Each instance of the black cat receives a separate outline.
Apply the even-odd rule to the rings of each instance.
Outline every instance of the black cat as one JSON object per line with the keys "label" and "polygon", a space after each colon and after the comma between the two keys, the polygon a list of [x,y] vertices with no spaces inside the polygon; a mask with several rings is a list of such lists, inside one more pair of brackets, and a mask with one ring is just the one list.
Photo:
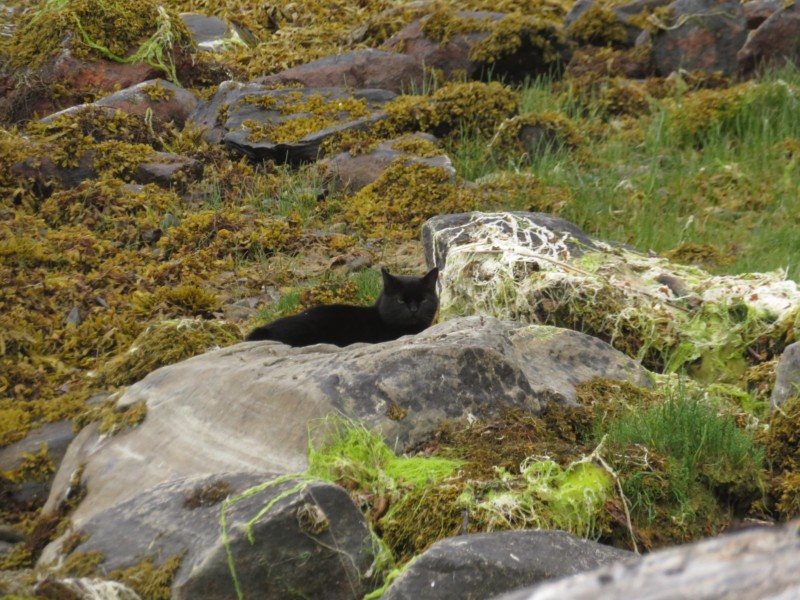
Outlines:
{"label": "black cat", "polygon": [[296,347],[322,343],[332,344],[342,347],[358,342],[377,343],[396,339],[404,335],[417,334],[431,325],[438,308],[438,299],[436,289],[438,269],[434,268],[422,277],[393,276],[385,268],[381,270],[384,287],[375,304],[369,307],[336,304],[317,306],[297,315],[282,318],[255,329],[246,337],[246,341],[272,340]]}

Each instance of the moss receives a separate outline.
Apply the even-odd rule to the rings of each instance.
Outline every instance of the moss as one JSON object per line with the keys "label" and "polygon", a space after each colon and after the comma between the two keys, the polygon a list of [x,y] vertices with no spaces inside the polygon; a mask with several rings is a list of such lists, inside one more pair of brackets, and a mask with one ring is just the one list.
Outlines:
{"label": "moss", "polygon": [[241,340],[241,334],[237,326],[219,321],[209,321],[197,319],[180,319],[163,321],[150,326],[137,338],[126,352],[110,360],[103,369],[102,376],[109,385],[127,385],[142,378],[159,367],[175,363],[217,347],[230,345]]}
{"label": "moss", "polygon": [[449,173],[443,168],[426,166],[420,163],[407,164],[404,160],[398,159],[387,168],[378,179],[344,200],[345,214],[349,221],[370,237],[394,236],[405,238],[415,236],[424,221],[435,215],[470,210],[474,199],[460,194],[451,182]]}
{"label": "moss", "polygon": [[136,312],[144,316],[151,317],[158,316],[163,317],[200,317],[211,318],[214,312],[221,310],[221,301],[217,294],[201,287],[197,284],[184,284],[176,286],[160,286],[152,292],[136,292],[132,300],[133,307]]}
{"label": "moss", "polygon": [[216,480],[209,483],[198,486],[191,491],[184,499],[183,506],[188,509],[192,510],[198,508],[212,506],[218,504],[231,495],[232,491],[230,484],[223,480]]}
{"label": "moss", "polygon": [[662,253],[663,256],[671,261],[682,264],[711,266],[727,264],[731,264],[735,259],[731,256],[715,247],[705,244],[699,244],[691,242],[683,242],[680,246]]}
{"label": "moss", "polygon": [[58,568],[58,573],[63,576],[70,577],[97,577],[99,574],[99,567],[104,562],[105,558],[102,552],[98,551],[92,551],[88,552],[74,552],[65,558]]}
{"label": "moss", "polygon": [[175,91],[161,84],[160,80],[156,80],[156,82],[147,85],[141,88],[141,92],[147,95],[153,102],[167,102],[173,99]]}
{"label": "moss", "polygon": [[435,143],[427,139],[415,136],[407,136],[400,139],[393,141],[391,145],[392,149],[405,153],[425,158],[439,156],[443,154],[443,150],[438,147]]}
{"label": "moss", "polygon": [[580,15],[568,28],[568,34],[576,41],[581,44],[589,44],[597,46],[610,46],[624,44],[628,42],[628,36],[624,25],[611,9],[596,2]]}
{"label": "moss", "polygon": [[577,148],[583,140],[575,124],[562,114],[554,112],[537,112],[513,117],[501,123],[487,147],[487,154],[500,164],[512,161],[517,164],[525,164],[542,153],[563,148],[570,149]]}
{"label": "moss", "polygon": [[[563,33],[551,20],[518,14],[509,14],[500,19],[491,23],[488,29],[489,35],[472,46],[468,57],[472,60],[490,65],[494,63],[503,64],[503,71],[508,71],[512,77],[520,78],[526,75],[549,73],[559,66],[567,44]],[[523,50],[526,55],[536,55],[539,62],[532,67],[527,61],[525,67],[514,56]],[[515,60],[515,64],[510,64],[511,59]]]}
{"label": "moss", "polygon": [[168,558],[156,566],[155,559],[147,558],[138,564],[127,569],[112,571],[106,576],[110,579],[118,581],[133,589],[140,597],[155,600],[168,600],[172,597],[171,592],[172,582],[183,561],[183,555],[176,555]]}
{"label": "moss", "polygon": [[10,471],[2,472],[2,476],[12,483],[18,484],[28,481],[47,481],[55,471],[55,466],[50,456],[47,444],[43,443],[40,448],[36,453],[22,453],[22,463],[16,468]]}
{"label": "moss", "polygon": [[123,2],[107,3],[100,0],[47,0],[39,11],[33,13],[16,30],[10,44],[11,63],[18,68],[38,68],[44,61],[58,53],[64,40],[68,40],[68,47],[75,56],[111,59],[120,62],[141,61],[162,69],[171,80],[176,81],[173,53],[178,49],[188,49],[194,46],[189,31],[175,12],[166,10],[150,0],[127,0]]}

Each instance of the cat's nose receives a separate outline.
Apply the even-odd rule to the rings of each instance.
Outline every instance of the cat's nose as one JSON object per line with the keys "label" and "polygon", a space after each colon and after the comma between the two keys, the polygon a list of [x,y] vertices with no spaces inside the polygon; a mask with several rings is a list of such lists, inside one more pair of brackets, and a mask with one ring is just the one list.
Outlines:
{"label": "cat's nose", "polygon": [[409,307],[410,313],[416,313],[418,310],[418,306],[414,304],[409,305]]}

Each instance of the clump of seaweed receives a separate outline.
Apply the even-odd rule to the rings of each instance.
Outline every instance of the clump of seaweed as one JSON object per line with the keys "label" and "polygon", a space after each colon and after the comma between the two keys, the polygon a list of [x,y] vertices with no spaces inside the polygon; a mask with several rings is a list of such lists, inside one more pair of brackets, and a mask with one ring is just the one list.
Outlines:
{"label": "clump of seaweed", "polygon": [[582,138],[575,124],[563,114],[552,112],[541,112],[515,116],[500,123],[485,152],[498,164],[504,164],[513,161],[516,165],[526,164],[541,153],[559,151],[561,148],[571,150],[581,146]]}

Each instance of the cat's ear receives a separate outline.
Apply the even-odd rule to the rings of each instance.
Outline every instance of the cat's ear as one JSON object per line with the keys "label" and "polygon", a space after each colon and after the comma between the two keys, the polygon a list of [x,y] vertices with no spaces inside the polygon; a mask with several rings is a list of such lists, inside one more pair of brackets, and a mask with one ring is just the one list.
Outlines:
{"label": "cat's ear", "polygon": [[438,267],[435,267],[429,271],[423,278],[424,284],[432,289],[435,289],[436,284],[438,277],[439,272]]}
{"label": "cat's ear", "polygon": [[381,272],[383,280],[384,290],[388,292],[394,287],[397,281],[395,277],[391,275],[385,267],[381,267]]}

